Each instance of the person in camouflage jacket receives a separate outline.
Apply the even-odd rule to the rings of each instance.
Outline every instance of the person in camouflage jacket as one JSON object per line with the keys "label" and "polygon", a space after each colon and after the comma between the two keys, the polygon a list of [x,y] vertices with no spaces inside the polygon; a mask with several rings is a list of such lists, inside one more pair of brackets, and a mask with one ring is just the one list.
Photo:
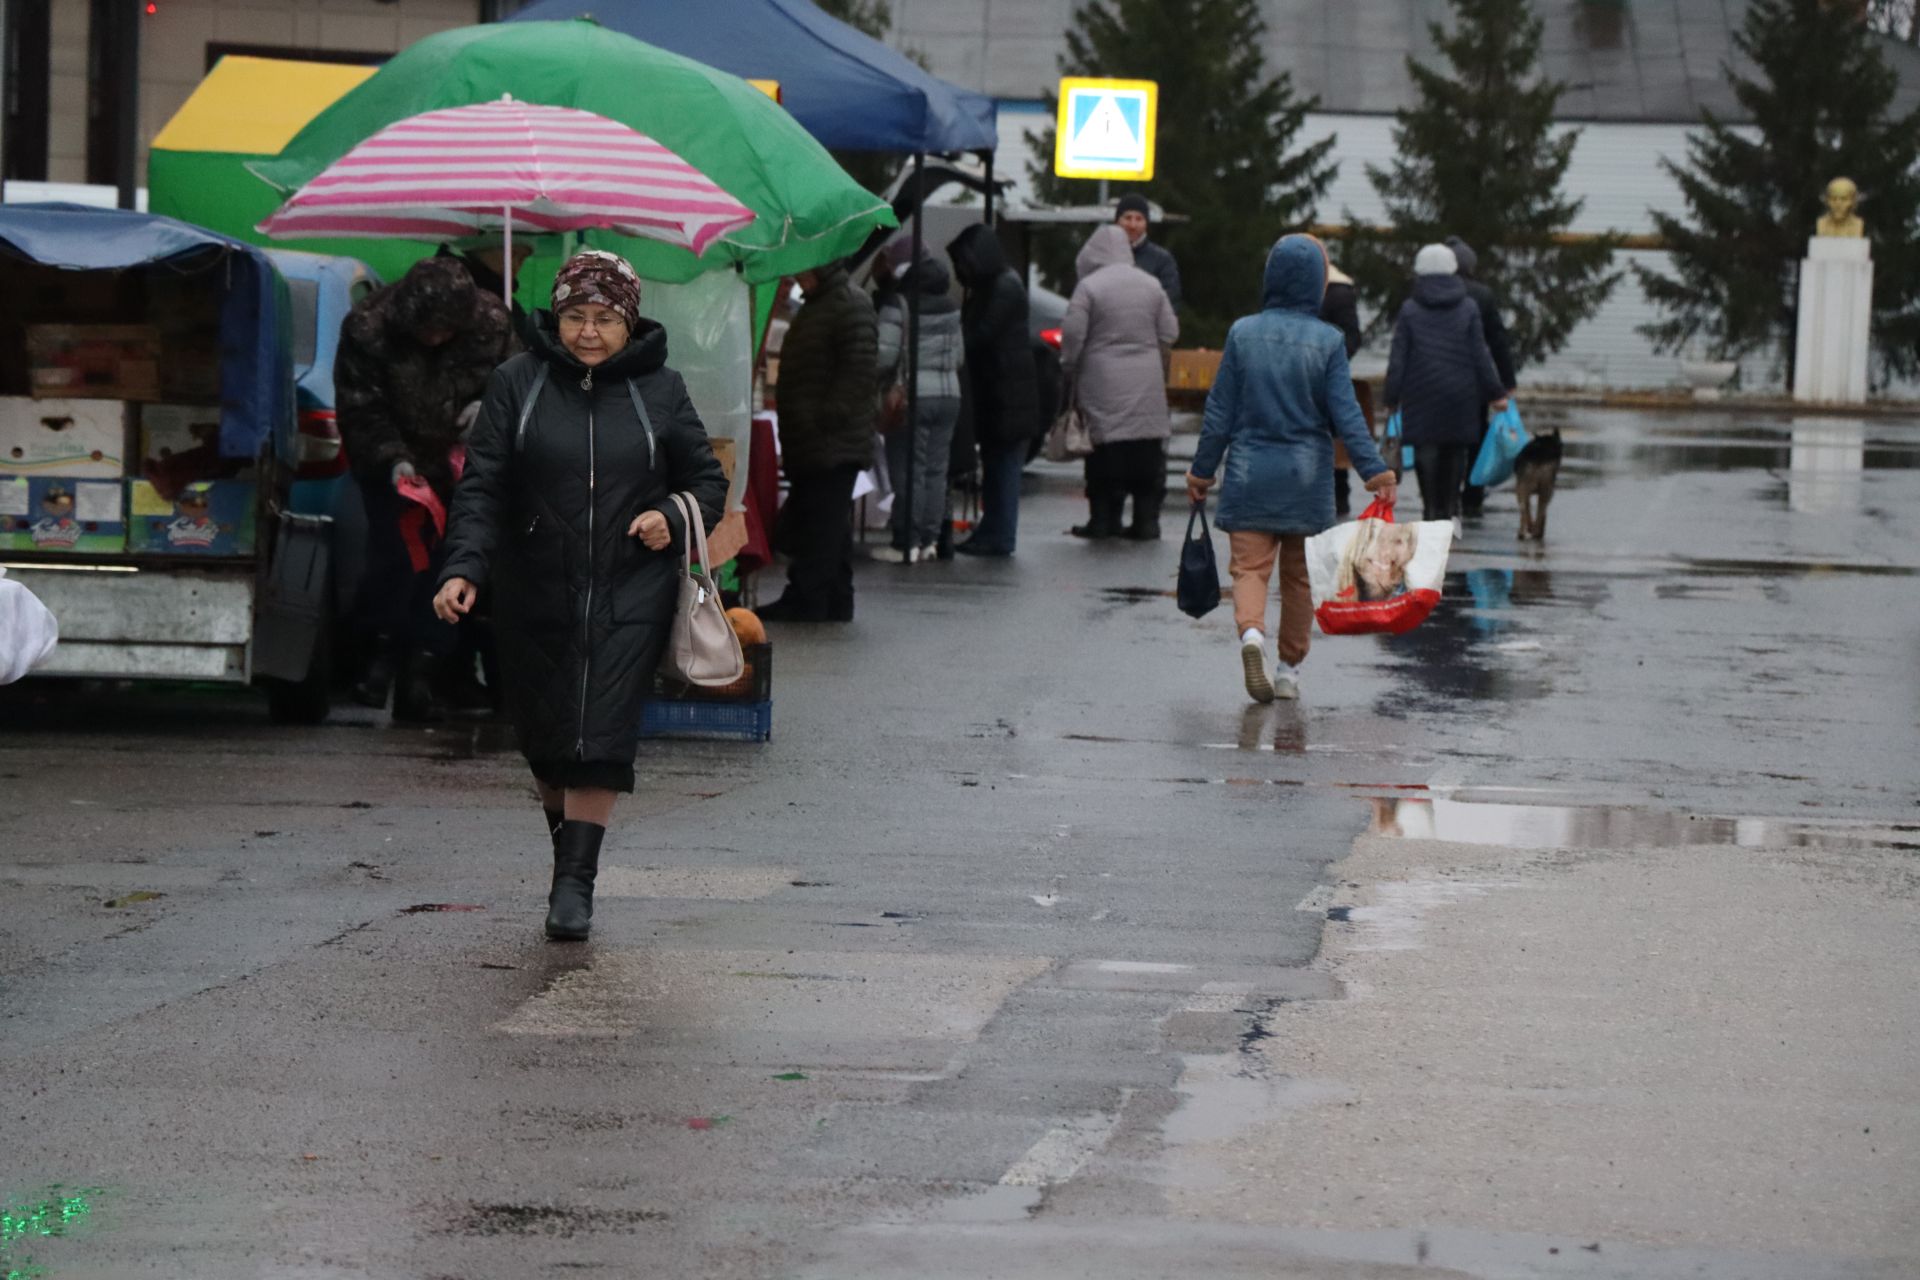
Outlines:
{"label": "person in camouflage jacket", "polygon": [[358,610],[371,655],[367,670],[354,689],[357,699],[370,706],[384,706],[398,672],[406,671],[394,708],[396,719],[437,719],[434,690],[439,668],[458,645],[456,629],[435,619],[431,605],[441,551],[433,547],[426,568],[417,571],[402,525],[409,520],[416,540],[432,536],[430,523],[422,532],[415,502],[401,492],[417,478],[426,482],[443,507],[451,505],[456,476],[452,453],[475,414],[492,371],[518,349],[509,313],[499,299],[477,288],[465,265],[450,257],[418,261],[400,280],[379,290],[358,304],[343,324],[335,365],[337,422],[353,473],[364,497],[368,524],[367,560]]}
{"label": "person in camouflage jacket", "polygon": [[451,498],[454,476],[449,456],[468,420],[462,416],[481,399],[489,375],[516,350],[510,314],[497,298],[476,287],[465,265],[453,258],[429,258],[416,263],[398,282],[380,289],[358,304],[343,324],[335,369],[338,423],[351,465],[363,485],[393,486],[397,468],[424,477],[444,503]]}

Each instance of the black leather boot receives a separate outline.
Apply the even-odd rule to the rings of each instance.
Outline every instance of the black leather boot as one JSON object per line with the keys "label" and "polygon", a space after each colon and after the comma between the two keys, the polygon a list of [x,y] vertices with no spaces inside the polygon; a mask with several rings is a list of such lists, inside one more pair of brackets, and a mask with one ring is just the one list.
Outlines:
{"label": "black leather boot", "polygon": [[398,666],[395,646],[392,637],[383,634],[375,637],[372,644],[372,652],[362,676],[353,686],[353,697],[361,705],[378,710],[385,709],[391,695]]}
{"label": "black leather boot", "polygon": [[554,873],[545,928],[546,937],[554,940],[579,941],[588,938],[592,913],[592,894],[605,827],[584,821],[563,820],[554,835]]}
{"label": "black leather boot", "polygon": [[1134,502],[1134,521],[1126,531],[1126,536],[1135,541],[1158,541],[1161,537],[1160,515],[1164,499],[1164,493],[1136,495]]}
{"label": "black leather boot", "polygon": [[1071,535],[1080,538],[1097,540],[1116,537],[1122,532],[1120,523],[1126,497],[1124,493],[1114,496],[1103,493],[1096,496],[1089,496],[1090,515],[1087,524],[1071,527]]}
{"label": "black leather boot", "polygon": [[393,718],[397,721],[413,723],[436,723],[445,719],[445,711],[437,697],[437,683],[442,664],[439,658],[422,650],[410,654],[394,695]]}

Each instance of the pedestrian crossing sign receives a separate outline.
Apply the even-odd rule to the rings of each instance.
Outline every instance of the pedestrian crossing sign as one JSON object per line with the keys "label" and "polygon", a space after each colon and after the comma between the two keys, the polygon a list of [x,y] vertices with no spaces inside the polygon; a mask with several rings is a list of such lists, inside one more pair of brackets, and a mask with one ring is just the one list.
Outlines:
{"label": "pedestrian crossing sign", "polygon": [[1056,129],[1055,174],[1061,177],[1147,181],[1154,176],[1158,84],[1151,81],[1068,77],[1060,80]]}

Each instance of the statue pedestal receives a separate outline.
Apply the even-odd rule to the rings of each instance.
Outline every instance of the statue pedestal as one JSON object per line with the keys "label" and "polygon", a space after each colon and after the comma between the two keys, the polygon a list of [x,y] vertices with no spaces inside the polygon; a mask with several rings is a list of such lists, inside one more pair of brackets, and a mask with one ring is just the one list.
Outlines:
{"label": "statue pedestal", "polygon": [[1793,395],[1796,400],[1833,403],[1862,403],[1866,400],[1873,270],[1868,239],[1861,238],[1813,237],[1801,270]]}

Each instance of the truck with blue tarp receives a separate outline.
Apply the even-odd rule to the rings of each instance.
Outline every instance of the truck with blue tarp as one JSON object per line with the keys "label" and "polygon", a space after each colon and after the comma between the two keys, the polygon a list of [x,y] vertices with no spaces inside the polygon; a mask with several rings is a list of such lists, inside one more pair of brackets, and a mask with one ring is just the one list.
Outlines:
{"label": "truck with blue tarp", "polygon": [[292,513],[288,498],[302,459],[289,287],[267,253],[253,246],[164,216],[76,205],[0,205],[0,565],[50,607],[60,625],[60,645],[35,676],[262,684],[277,719],[317,722],[327,713],[330,672],[330,521]]}

